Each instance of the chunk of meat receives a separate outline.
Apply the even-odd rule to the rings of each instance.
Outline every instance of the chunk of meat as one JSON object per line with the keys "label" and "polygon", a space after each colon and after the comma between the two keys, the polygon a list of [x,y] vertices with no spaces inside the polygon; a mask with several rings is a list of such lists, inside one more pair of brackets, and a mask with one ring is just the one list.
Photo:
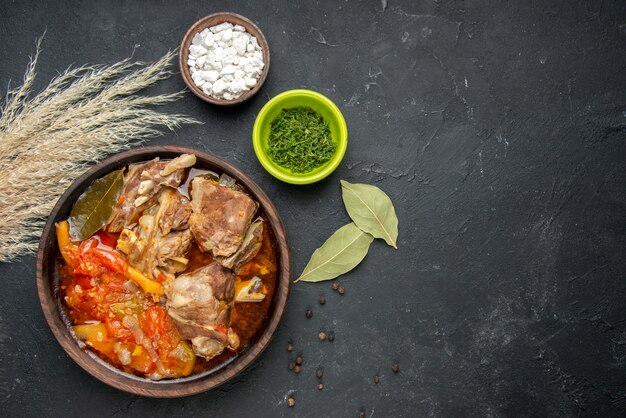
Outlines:
{"label": "chunk of meat", "polygon": [[151,279],[157,279],[160,273],[168,273],[170,278],[173,274],[185,271],[189,261],[186,256],[192,242],[192,236],[190,230],[172,232],[164,236],[158,233],[154,234],[155,226],[154,215],[144,215],[140,219],[136,227],[132,229],[124,229],[120,235],[117,245],[117,249],[126,255],[128,263]]}
{"label": "chunk of meat", "polygon": [[196,156],[192,154],[183,154],[169,161],[166,166],[162,169],[159,175],[164,177],[170,175],[176,171],[190,167],[196,164]]}
{"label": "chunk of meat", "polygon": [[178,231],[172,231],[172,227],[180,227],[186,224],[190,209],[189,201],[174,189],[164,188],[157,198],[159,204],[147,210],[144,215],[140,217],[137,224],[132,229],[126,228],[121,232],[117,244],[117,249],[126,254],[128,261],[131,265],[145,274],[148,278],[153,279],[159,278],[161,272],[172,279],[174,274],[185,270],[188,263],[186,256],[192,242],[192,235],[189,229]]}
{"label": "chunk of meat", "polygon": [[218,324],[227,325],[230,318],[229,310],[234,294],[234,274],[215,262],[191,272],[180,275],[171,283],[167,286],[166,293],[168,297],[167,307],[170,314],[178,319],[194,324],[200,327],[213,327]]}
{"label": "chunk of meat", "polygon": [[158,200],[159,204],[159,226],[163,235],[168,234],[170,231],[175,230],[187,229],[188,225],[187,225],[191,212],[191,204],[188,199],[174,189],[166,188],[160,193]]}
{"label": "chunk of meat", "polygon": [[219,257],[215,260],[223,266],[232,270],[237,273],[242,266],[254,258],[261,248],[263,236],[263,221],[257,221],[249,225],[242,243],[240,247],[234,254],[229,257],[223,258]]}
{"label": "chunk of meat", "polygon": [[167,305],[168,314],[172,317],[181,336],[192,341],[194,352],[199,355],[209,359],[219,354],[228,346],[235,350],[238,346],[238,339],[235,333],[230,329],[231,311],[234,295],[234,285],[235,277],[232,272],[216,263],[211,263],[192,272],[183,274],[166,285]]}
{"label": "chunk of meat", "polygon": [[[214,338],[205,336],[198,336],[191,339],[193,349],[196,354],[209,359],[219,354],[223,351],[223,342]],[[235,349],[239,346],[240,340],[237,334],[230,328],[228,328],[226,340],[229,348]],[[220,338],[223,338],[223,333]]]}
{"label": "chunk of meat", "polygon": [[171,274],[180,273],[186,269],[189,261],[186,256],[192,242],[192,234],[188,229],[183,231],[172,232],[164,236],[158,237],[158,250],[156,254],[156,264],[159,270]]}
{"label": "chunk of meat", "polygon": [[146,163],[130,165],[124,179],[124,183],[120,197],[107,223],[107,230],[111,232],[120,232],[127,226],[136,222],[141,214],[156,203],[158,192],[165,186],[175,188],[179,186],[185,174],[185,169],[195,164],[195,157],[189,153],[170,161],[161,161],[157,158]]}
{"label": "chunk of meat", "polygon": [[249,224],[258,207],[257,203],[245,193],[220,184],[211,179],[200,176],[196,176],[191,182],[192,188],[191,192],[192,212],[189,221],[189,225],[194,237],[200,248],[207,252],[211,252],[214,257],[227,257],[233,255],[240,247]]}

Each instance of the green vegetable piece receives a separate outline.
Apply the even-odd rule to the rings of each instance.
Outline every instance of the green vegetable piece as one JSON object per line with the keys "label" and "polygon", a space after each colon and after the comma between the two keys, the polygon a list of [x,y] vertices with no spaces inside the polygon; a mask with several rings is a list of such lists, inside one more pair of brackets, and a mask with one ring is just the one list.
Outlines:
{"label": "green vegetable piece", "polygon": [[294,107],[296,108],[283,109],[279,115],[272,121],[268,141],[268,155],[275,163],[296,173],[307,173],[327,163],[334,156],[336,145],[332,139],[331,132],[328,124],[319,113],[308,107]]}
{"label": "green vegetable piece", "polygon": [[333,234],[320,248],[316,249],[301,275],[295,282],[301,281],[310,282],[317,282],[332,279],[351,270],[359,264],[367,254],[370,245],[374,238],[369,234],[358,228],[353,222],[342,227]]}
{"label": "green vegetable piece", "polygon": [[397,249],[398,225],[398,221],[393,204],[389,196],[377,187],[365,184],[352,184],[341,179],[342,189],[342,195],[347,212],[356,225],[362,230],[372,235],[376,238],[380,238],[385,240],[387,244]]}
{"label": "green vegetable piece", "polygon": [[88,238],[104,226],[109,218],[121,192],[123,184],[123,170],[117,170],[93,182],[78,199],[72,208],[69,220],[70,226],[70,234],[72,241],[81,241]]}

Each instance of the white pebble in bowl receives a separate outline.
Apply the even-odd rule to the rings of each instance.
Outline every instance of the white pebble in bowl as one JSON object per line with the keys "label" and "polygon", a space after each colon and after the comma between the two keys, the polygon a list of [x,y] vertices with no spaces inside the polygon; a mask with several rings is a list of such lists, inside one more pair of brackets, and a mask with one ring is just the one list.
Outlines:
{"label": "white pebble in bowl", "polygon": [[264,66],[262,50],[255,37],[248,33],[243,26],[225,22],[203,30],[195,35],[189,48],[189,57],[187,62],[193,82],[208,95],[217,99],[232,100],[236,99],[256,85],[262,73]]}

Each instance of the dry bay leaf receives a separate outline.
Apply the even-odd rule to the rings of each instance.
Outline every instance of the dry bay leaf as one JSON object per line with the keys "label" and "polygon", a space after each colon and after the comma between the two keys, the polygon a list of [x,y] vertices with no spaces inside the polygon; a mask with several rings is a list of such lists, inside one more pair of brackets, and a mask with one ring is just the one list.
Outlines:
{"label": "dry bay leaf", "polygon": [[376,186],[365,184],[352,184],[341,179],[342,189],[342,195],[347,212],[357,226],[362,230],[372,235],[376,238],[380,238],[385,240],[387,244],[397,249],[398,225],[398,221],[393,204],[389,196]]}
{"label": "dry bay leaf", "polygon": [[70,222],[70,234],[72,241],[81,241],[88,238],[100,229],[105,225],[117,201],[123,185],[123,169],[112,172],[103,177],[96,180],[89,186],[77,200],[72,208],[69,220]]}
{"label": "dry bay leaf", "polygon": [[370,245],[374,237],[358,228],[353,222],[342,227],[329,237],[324,244],[315,251],[299,278],[295,281],[317,282],[332,279],[351,270],[359,264],[367,254]]}

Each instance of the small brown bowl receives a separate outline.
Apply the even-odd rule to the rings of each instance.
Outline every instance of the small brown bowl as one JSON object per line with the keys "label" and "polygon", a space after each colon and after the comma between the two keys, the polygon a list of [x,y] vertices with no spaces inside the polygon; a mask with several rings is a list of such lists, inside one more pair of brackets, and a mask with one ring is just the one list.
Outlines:
{"label": "small brown bowl", "polygon": [[[59,199],[48,218],[40,239],[37,260],[37,286],[41,307],[52,332],[62,347],[75,362],[94,377],[107,384],[121,390],[138,395],[164,398],[180,397],[199,393],[215,388],[237,375],[256,360],[268,345],[286,308],[290,284],[290,253],[285,230],[278,212],[268,197],[253,180],[236,167],[206,152],[177,146],[154,146],[135,149],[117,154],[97,164],[77,179]],[[194,153],[197,158],[197,165],[234,177],[260,205],[275,236],[277,263],[276,287],[268,313],[249,345],[236,356],[208,371],[184,378],[156,381],[126,373],[114,367],[89,350],[82,349],[70,331],[70,323],[61,298],[57,265],[59,251],[56,238],[55,223],[68,217],[75,201],[92,182],[112,171],[137,162],[148,161],[155,158],[170,159],[184,153]]]}
{"label": "small brown bowl", "polygon": [[[261,30],[250,20],[238,14],[227,12],[222,12],[209,15],[201,19],[191,26],[185,35],[181,43],[179,54],[179,64],[181,73],[183,80],[189,89],[197,96],[205,101],[216,105],[225,106],[232,106],[240,104],[255,96],[264,83],[269,71],[270,63],[270,57],[268,44]],[[205,29],[220,24],[226,22],[243,26],[249,34],[256,37],[257,41],[262,49],[264,67],[256,85],[251,89],[245,92],[237,98],[232,100],[219,99],[208,95],[194,83],[188,64],[189,48],[195,35]]]}

